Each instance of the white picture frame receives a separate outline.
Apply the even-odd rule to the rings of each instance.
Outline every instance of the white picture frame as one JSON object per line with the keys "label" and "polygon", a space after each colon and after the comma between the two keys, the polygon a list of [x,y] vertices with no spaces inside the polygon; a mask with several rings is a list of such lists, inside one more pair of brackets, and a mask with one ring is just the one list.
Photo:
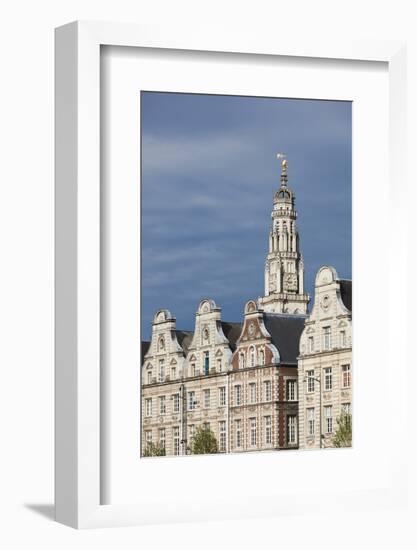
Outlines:
{"label": "white picture frame", "polygon": [[[276,36],[256,34],[250,42],[247,36],[238,32],[218,31],[214,37],[209,29],[196,29],[180,34],[173,29],[109,23],[76,22],[56,29],[56,504],[56,520],[76,528],[115,526],[157,522],[161,519],[154,506],[147,509],[130,504],[101,504],[101,465],[100,378],[101,285],[100,226],[100,49],[102,45],[267,55],[340,60],[379,61],[389,63],[390,185],[399,186],[404,179],[405,123],[405,46],[402,42],[375,41],[327,43],[323,41],[295,40],[291,43]],[[406,479],[399,474],[388,478],[384,493],[364,490],[352,498],[352,504],[379,500],[393,502],[404,497]],[[186,519],[177,508],[173,494],[173,500],[166,503],[164,518],[168,521]],[[294,510],[304,511],[316,501],[307,494],[291,505]],[[397,439],[396,456],[400,456],[404,446],[406,421]],[[404,394],[406,386],[406,362],[398,367],[404,375],[400,381]],[[244,508],[237,506],[228,518],[246,514]],[[279,505],[271,508],[272,513],[279,513],[286,508]],[[208,508],[205,512],[206,519],[215,511]],[[405,416],[405,409],[400,409],[397,414]],[[200,519],[197,514],[190,519]]]}

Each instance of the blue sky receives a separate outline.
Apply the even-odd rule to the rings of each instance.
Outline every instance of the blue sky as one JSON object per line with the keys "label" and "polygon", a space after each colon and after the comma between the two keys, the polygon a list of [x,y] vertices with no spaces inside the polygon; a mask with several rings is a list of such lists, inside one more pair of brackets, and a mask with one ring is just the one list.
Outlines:
{"label": "blue sky", "polygon": [[351,102],[141,92],[142,169],[142,260],[141,291],[142,339],[149,339],[153,314],[157,309],[168,308],[177,320],[177,328],[193,331],[196,308],[202,298],[213,298],[222,309],[222,319],[226,321],[242,321],[244,302],[263,295],[265,257],[267,253],[273,192],[279,187],[280,166],[275,154],[285,152],[288,160],[289,185],[295,193],[301,249],[304,257],[307,290],[313,296],[314,277],[320,265],[334,265],[340,277],[351,278]]}

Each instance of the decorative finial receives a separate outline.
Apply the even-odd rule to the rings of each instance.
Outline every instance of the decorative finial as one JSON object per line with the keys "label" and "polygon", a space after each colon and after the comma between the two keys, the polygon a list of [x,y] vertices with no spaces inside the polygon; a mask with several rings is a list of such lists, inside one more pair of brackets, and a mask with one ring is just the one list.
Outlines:
{"label": "decorative finial", "polygon": [[277,159],[282,159],[281,162],[281,185],[286,185],[287,183],[288,178],[287,173],[288,164],[285,153],[278,153],[277,155]]}

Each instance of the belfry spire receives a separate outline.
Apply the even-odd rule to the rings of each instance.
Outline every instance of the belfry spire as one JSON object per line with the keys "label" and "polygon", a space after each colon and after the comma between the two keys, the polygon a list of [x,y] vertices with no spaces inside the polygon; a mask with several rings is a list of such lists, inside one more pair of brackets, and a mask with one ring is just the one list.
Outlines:
{"label": "belfry spire", "polygon": [[284,153],[278,153],[277,157],[281,162],[280,188],[274,193],[274,203],[271,215],[272,221],[269,237],[269,249],[265,266],[265,296],[259,300],[263,308],[266,312],[301,314],[306,313],[309,300],[308,294],[304,293],[304,265],[299,245],[299,234],[296,225],[297,213],[295,209],[295,196],[288,184],[288,162]]}

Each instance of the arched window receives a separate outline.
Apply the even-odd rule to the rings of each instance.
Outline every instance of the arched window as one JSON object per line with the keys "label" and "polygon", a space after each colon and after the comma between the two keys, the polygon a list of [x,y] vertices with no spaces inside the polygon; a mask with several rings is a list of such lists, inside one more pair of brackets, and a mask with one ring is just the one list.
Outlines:
{"label": "arched window", "polygon": [[245,355],[242,351],[239,355],[239,368],[244,368],[245,366]]}
{"label": "arched window", "polygon": [[264,350],[260,350],[259,355],[259,361],[260,365],[264,365],[265,363],[265,355]]}
{"label": "arched window", "polygon": [[250,349],[250,366],[253,367],[256,365],[256,351],[254,346],[253,345]]}
{"label": "arched window", "polygon": [[159,339],[158,344],[158,351],[164,351],[165,349],[165,341],[163,336],[162,335]]}

